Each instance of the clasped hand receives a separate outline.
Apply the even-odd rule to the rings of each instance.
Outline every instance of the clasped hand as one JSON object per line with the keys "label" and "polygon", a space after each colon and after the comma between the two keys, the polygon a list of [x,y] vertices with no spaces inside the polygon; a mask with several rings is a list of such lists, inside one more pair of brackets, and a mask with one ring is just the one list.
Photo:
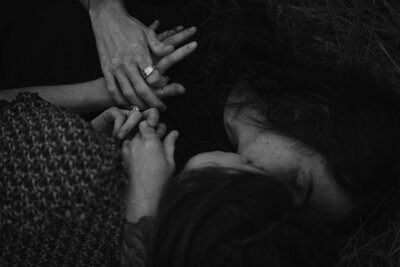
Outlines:
{"label": "clasped hand", "polygon": [[125,201],[126,219],[131,222],[137,222],[142,216],[154,216],[157,212],[158,205],[165,185],[174,172],[175,168],[174,156],[175,142],[178,136],[178,131],[171,131],[164,137],[166,133],[166,126],[157,122],[159,118],[157,109],[149,109],[147,118],[139,123],[137,132],[131,140],[125,140],[122,146],[122,157],[127,169],[129,182],[125,192]]}
{"label": "clasped hand", "polygon": [[[157,211],[158,204],[167,180],[171,177],[175,170],[174,153],[176,139],[178,136],[178,131],[171,131],[166,135],[167,130],[165,125],[159,122],[159,113],[157,109],[153,108],[140,112],[138,109],[126,110],[114,107],[106,110],[91,122],[93,128],[98,132],[111,135],[118,139],[123,140],[121,152],[123,161],[126,167],[128,179],[129,181],[124,194],[124,199],[126,214],[126,219],[131,222],[135,222],[143,216],[154,216]],[[132,139],[126,139],[133,135]]]}
{"label": "clasped hand", "polygon": [[[92,25],[96,39],[97,46],[102,69],[106,82],[108,90],[116,104],[120,106],[136,105],[142,109],[153,107],[163,110],[167,107],[159,98],[183,93],[184,89],[182,85],[175,83],[168,84],[169,79],[164,74],[170,67],[194,51],[197,43],[193,42],[176,49],[174,48],[181,44],[195,33],[196,29],[193,27],[185,30],[181,27],[156,35],[155,31],[159,25],[158,21],[147,27],[127,13],[122,6],[106,6],[96,12],[91,12]],[[145,79],[140,71],[153,64],[157,68]]]}

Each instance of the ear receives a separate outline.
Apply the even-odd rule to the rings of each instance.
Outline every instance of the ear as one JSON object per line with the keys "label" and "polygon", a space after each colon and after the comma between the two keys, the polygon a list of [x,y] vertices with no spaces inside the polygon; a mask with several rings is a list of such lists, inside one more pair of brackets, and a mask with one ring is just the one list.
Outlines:
{"label": "ear", "polygon": [[298,206],[302,206],[306,205],[309,201],[310,198],[313,191],[313,183],[312,176],[308,175],[303,171],[299,171],[298,175],[294,178],[291,188],[292,193],[295,205]]}

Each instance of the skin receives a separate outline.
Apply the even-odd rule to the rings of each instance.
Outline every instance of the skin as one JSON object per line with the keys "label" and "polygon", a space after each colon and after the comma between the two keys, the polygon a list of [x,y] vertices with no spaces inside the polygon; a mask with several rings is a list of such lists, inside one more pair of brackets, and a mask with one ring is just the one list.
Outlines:
{"label": "skin", "polygon": [[[100,78],[95,80],[87,82],[73,84],[63,85],[37,86],[4,90],[0,91],[0,99],[4,99],[10,101],[19,93],[24,92],[32,92],[37,93],[45,100],[57,106],[61,106],[75,113],[84,114],[102,111],[117,104],[108,91],[107,86],[107,82],[105,78]],[[184,29],[181,25],[175,28],[159,34],[157,37],[165,43],[171,44],[177,47],[173,52],[163,57],[154,59],[155,65],[160,73],[165,73],[171,67],[193,52],[197,48],[197,43],[193,42],[183,45],[182,44],[195,33],[196,28],[192,27],[188,29]],[[154,93],[161,99],[172,96],[181,94],[185,92],[185,88],[180,83],[171,83],[161,88],[153,88]],[[127,108],[130,106],[126,103],[123,107]],[[152,79],[153,73],[147,79]]]}
{"label": "skin", "polygon": [[[81,0],[84,7],[88,10],[96,40],[97,48],[102,69],[105,79],[107,90],[112,97],[115,103],[119,106],[125,106],[129,104],[133,104],[143,109],[150,107],[156,107],[161,110],[165,110],[166,106],[161,100],[153,89],[168,86],[169,78],[163,75],[165,71],[157,65],[149,77],[143,77],[141,71],[173,52],[175,48],[175,42],[169,42],[166,38],[167,35],[162,38],[154,33],[159,25],[158,20],[148,27],[135,18],[130,16],[127,11],[122,0]],[[196,29],[191,27],[189,30],[193,35]]]}
{"label": "skin", "polygon": [[[298,206],[305,206],[317,212],[325,221],[332,222],[338,222],[343,220],[351,213],[354,203],[351,198],[337,183],[334,178],[328,170],[326,160],[318,153],[294,140],[269,131],[261,130],[249,122],[245,115],[239,112],[238,114],[226,107],[224,117],[225,128],[231,141],[237,148],[237,153],[240,154],[244,161],[258,169],[263,171],[269,176],[280,180],[290,189],[294,198],[295,202]],[[246,96],[234,90],[229,100],[232,101],[239,101]]]}
{"label": "skin", "polygon": [[246,171],[261,173],[265,173],[265,171],[254,166],[244,157],[241,155],[236,153],[217,151],[212,152],[200,153],[190,159],[186,164],[183,171],[193,170],[194,169],[206,167],[220,167]]}
{"label": "skin", "polygon": [[[291,191],[296,204],[316,212],[322,219],[328,222],[340,222],[351,212],[353,205],[351,198],[341,189],[327,170],[324,158],[320,155],[290,139],[270,132],[262,131],[243,120],[240,114],[235,116],[226,116],[226,126],[228,134],[233,142],[238,146],[238,153],[229,153],[217,151],[198,154],[189,160],[182,171],[206,167],[221,167],[236,170],[242,170],[266,174],[267,176],[278,179],[286,185]],[[138,131],[133,139],[124,141],[122,151],[123,158],[128,170],[128,174],[130,182],[127,191],[128,197],[126,201],[127,211],[126,217],[133,223],[143,216],[155,216],[158,203],[163,187],[175,169],[173,154],[177,132],[173,131],[162,140],[166,131],[165,127],[158,126],[158,113],[156,109],[151,109],[147,119],[139,123]],[[137,124],[141,117],[139,112],[131,112],[124,116],[126,121],[130,123],[129,127],[114,127],[114,134],[116,128],[121,129],[126,128],[130,129]]]}

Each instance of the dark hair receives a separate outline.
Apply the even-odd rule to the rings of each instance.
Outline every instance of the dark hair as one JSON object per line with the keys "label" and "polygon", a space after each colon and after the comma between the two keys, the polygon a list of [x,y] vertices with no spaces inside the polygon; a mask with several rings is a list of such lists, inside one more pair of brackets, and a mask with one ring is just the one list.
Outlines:
{"label": "dark hair", "polygon": [[178,267],[185,266],[302,266],[313,267],[333,266],[337,256],[336,243],[323,224],[309,214],[295,209],[294,203],[290,193],[286,187],[277,181],[258,173],[213,167],[198,169],[186,172],[170,183],[164,192],[155,225],[152,255],[152,266]]}
{"label": "dark hair", "polygon": [[277,33],[274,22],[270,21],[263,10],[236,8],[217,13],[202,24],[199,30],[199,47],[197,52],[185,66],[187,81],[187,87],[197,94],[195,97],[202,103],[212,101],[225,106],[227,97],[233,88],[243,81],[247,85],[242,87],[253,96],[234,106],[248,116],[247,122],[252,123],[263,129],[276,132],[290,138],[319,153],[327,160],[328,169],[340,186],[354,197],[354,202],[372,203],[390,188],[398,178],[398,167],[400,156],[400,102],[398,94],[388,80],[380,79],[365,71],[348,68],[339,69],[326,66],[320,66],[317,62],[305,64],[294,55],[295,48],[289,37]]}

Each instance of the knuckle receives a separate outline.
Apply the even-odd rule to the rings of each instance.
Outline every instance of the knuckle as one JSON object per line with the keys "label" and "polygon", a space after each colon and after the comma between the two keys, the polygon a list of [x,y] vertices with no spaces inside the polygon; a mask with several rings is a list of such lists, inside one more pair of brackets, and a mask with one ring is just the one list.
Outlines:
{"label": "knuckle", "polygon": [[156,108],[152,107],[148,109],[151,116],[152,115],[157,115],[158,111]]}
{"label": "knuckle", "polygon": [[133,89],[128,88],[124,88],[123,90],[124,94],[125,97],[131,100],[134,99],[135,99],[135,95],[132,90]]}
{"label": "knuckle", "polygon": [[105,67],[111,69],[115,69],[119,67],[121,64],[121,60],[120,62],[119,58],[115,57],[111,59],[110,62],[109,66]]}

